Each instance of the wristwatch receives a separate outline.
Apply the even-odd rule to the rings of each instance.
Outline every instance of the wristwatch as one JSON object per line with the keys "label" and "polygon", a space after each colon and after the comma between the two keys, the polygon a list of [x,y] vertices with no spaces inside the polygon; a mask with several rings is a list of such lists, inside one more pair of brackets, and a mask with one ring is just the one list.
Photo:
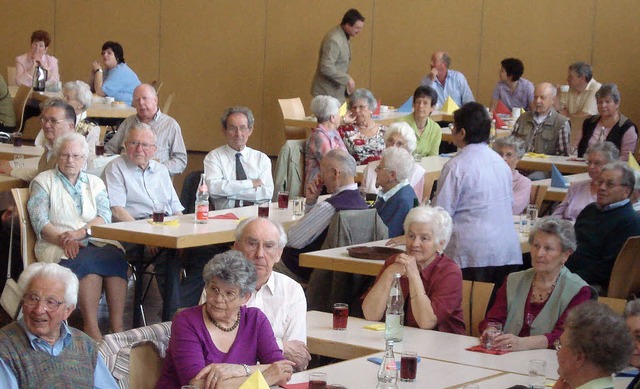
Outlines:
{"label": "wristwatch", "polygon": [[86,231],[85,238],[91,237],[91,227],[83,227],[85,230]]}

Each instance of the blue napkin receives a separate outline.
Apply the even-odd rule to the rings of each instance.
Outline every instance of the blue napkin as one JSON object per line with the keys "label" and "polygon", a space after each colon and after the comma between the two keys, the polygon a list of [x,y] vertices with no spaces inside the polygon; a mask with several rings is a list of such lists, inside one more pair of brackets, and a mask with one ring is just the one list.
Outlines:
{"label": "blue napkin", "polygon": [[410,96],[397,110],[397,112],[402,112],[411,113],[413,109],[412,105],[413,103],[413,96]]}
{"label": "blue napkin", "polygon": [[[380,357],[371,357],[367,359],[368,361],[373,363],[377,365],[380,365],[382,362],[382,358]],[[396,361],[397,369],[400,370],[401,368],[401,361]],[[417,356],[417,360],[418,364],[421,360],[421,357]]]}
{"label": "blue napkin", "polygon": [[569,188],[569,183],[566,179],[560,172],[555,165],[552,165],[551,174],[551,187],[561,188],[565,189]]}

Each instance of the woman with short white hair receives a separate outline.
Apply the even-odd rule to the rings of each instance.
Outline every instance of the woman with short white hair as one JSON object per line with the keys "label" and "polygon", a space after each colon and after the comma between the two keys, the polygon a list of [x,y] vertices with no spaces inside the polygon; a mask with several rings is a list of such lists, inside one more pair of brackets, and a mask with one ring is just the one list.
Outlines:
{"label": "woman with short white hair", "polygon": [[[414,132],[408,123],[402,122],[397,122],[390,125],[384,135],[386,149],[393,146],[406,149],[411,155],[416,150],[417,139]],[[425,195],[431,195],[423,193],[424,183],[425,169],[418,163],[411,161],[410,165],[411,169],[407,178],[417,197],[421,201]],[[379,161],[371,161],[364,169],[361,187],[367,193],[377,193],[376,175],[376,171]]]}

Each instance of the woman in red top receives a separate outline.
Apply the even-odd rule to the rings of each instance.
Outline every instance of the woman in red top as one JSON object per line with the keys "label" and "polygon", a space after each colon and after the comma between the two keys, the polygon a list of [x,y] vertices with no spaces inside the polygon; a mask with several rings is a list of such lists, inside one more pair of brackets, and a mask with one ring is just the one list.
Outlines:
{"label": "woman in red top", "polygon": [[503,324],[504,334],[496,337],[496,348],[516,351],[534,349],[553,348],[555,342],[562,334],[566,315],[573,307],[591,299],[591,289],[582,279],[565,268],[564,264],[576,248],[575,232],[571,222],[554,217],[546,217],[539,220],[534,226],[529,238],[531,249],[532,268],[524,271],[511,273],[496,294],[496,300],[479,326],[481,334],[487,329],[489,321]]}
{"label": "woman in red top", "polygon": [[406,252],[389,258],[378,276],[374,285],[364,298],[362,309],[367,320],[381,320],[384,316],[387,299],[395,273],[402,274],[401,285],[405,301],[405,325],[427,329],[436,329],[440,331],[461,334],[465,334],[465,327],[461,305],[462,299],[462,275],[459,266],[451,259],[442,253],[452,234],[452,220],[449,214],[441,207],[422,206],[411,209],[404,222],[406,245]]}

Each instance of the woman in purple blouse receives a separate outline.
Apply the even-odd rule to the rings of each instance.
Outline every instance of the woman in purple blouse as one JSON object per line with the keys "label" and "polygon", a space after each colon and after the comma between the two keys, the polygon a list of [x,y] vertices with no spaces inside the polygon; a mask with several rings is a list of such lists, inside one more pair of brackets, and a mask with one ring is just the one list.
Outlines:
{"label": "woman in purple blouse", "polygon": [[244,307],[255,287],[257,277],[254,264],[246,259],[240,252],[232,250],[215,256],[205,267],[203,273],[208,297],[205,304],[186,309],[177,314],[173,320],[171,337],[161,376],[155,388],[179,388],[184,385],[196,385],[200,387],[237,388],[255,370],[260,369],[269,386],[283,384],[291,378],[293,362],[285,360],[277,344],[269,321],[260,309]]}

